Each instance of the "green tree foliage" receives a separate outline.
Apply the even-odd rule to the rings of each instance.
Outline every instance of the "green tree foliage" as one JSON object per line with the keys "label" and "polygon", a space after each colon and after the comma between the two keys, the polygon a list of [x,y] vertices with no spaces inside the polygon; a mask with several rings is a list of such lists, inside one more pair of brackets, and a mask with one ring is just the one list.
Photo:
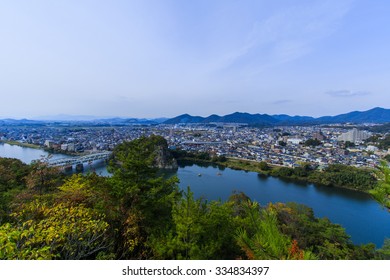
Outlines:
{"label": "green tree foliage", "polygon": [[228,161],[226,160],[228,160],[226,156],[222,155],[222,156],[213,155],[211,158],[211,162],[214,163],[224,163]]}
{"label": "green tree foliage", "polygon": [[357,189],[366,191],[372,189],[376,183],[376,179],[375,178],[370,170],[359,169],[354,167],[337,164],[333,164],[326,168],[321,181],[327,185],[349,187]]}
{"label": "green tree foliage", "polygon": [[308,176],[310,171],[311,170],[306,169],[305,167],[299,166],[300,167],[295,167],[293,170],[293,174],[298,178],[304,178]]}
{"label": "green tree foliage", "polygon": [[235,242],[234,232],[231,230],[234,228],[233,209],[230,203],[223,203],[215,201],[208,203],[201,199],[194,199],[193,194],[188,187],[186,194],[185,192],[182,198],[174,205],[172,210],[173,226],[169,234],[163,237],[163,240],[159,239],[153,240],[153,246],[156,257],[166,259],[232,259],[238,252],[238,248]]}
{"label": "green tree foliage", "polygon": [[16,221],[15,225],[7,224],[0,227],[0,259],[82,259],[89,258],[108,247],[108,242],[104,235],[109,225],[104,220],[102,216],[98,215],[91,209],[86,208],[82,205],[75,206],[71,206],[61,203],[50,206],[45,203],[34,201],[24,205],[22,211],[13,214]]}
{"label": "green tree foliage", "polygon": [[9,189],[16,188],[25,187],[24,177],[29,174],[30,170],[29,166],[16,159],[6,158],[0,158],[0,191],[5,191]]}
{"label": "green tree foliage", "polygon": [[277,220],[275,214],[264,209],[260,211],[258,203],[253,203],[248,201],[245,208],[250,219],[249,228],[239,228],[237,231],[237,241],[241,248],[245,253],[248,259],[288,259],[288,248],[290,244],[290,241],[288,237],[280,232],[277,226]]}
{"label": "green tree foliage", "polygon": [[174,184],[175,180],[167,181],[168,185],[159,185],[165,182],[158,175],[158,169],[155,165],[155,160],[158,146],[166,144],[165,139],[160,136],[152,136],[148,138],[144,137],[129,142],[125,142],[117,146],[113,152],[113,157],[109,164],[109,169],[113,174],[111,179],[112,183],[112,193],[119,198],[124,198],[125,205],[131,207],[139,206],[138,202],[142,203],[152,196],[160,196],[165,194],[169,194],[175,190]]}
{"label": "green tree foliage", "polygon": [[284,234],[297,241],[301,249],[310,251],[320,259],[371,259],[375,257],[375,247],[373,243],[365,246],[357,246],[353,245],[345,231],[340,225],[332,224],[327,218],[316,218],[311,208],[300,204],[292,203],[284,204],[279,203],[275,204],[271,204],[267,207],[275,212],[277,216],[279,227]]}
{"label": "green tree foliage", "polygon": [[355,147],[355,143],[348,141],[347,140],[344,144],[345,148],[351,148]]}
{"label": "green tree foliage", "polygon": [[390,147],[390,135],[386,135],[383,139],[378,140],[378,148],[383,149],[389,149]]}
{"label": "green tree foliage", "polygon": [[338,164],[334,164],[328,166],[323,172],[312,170],[308,164],[293,168],[285,167],[273,168],[270,173],[272,176],[304,181],[323,185],[350,188],[362,191],[368,191],[374,188],[377,180],[371,170],[364,169]]}
{"label": "green tree foliage", "polygon": [[282,146],[283,147],[284,147],[288,144],[286,142],[282,141],[278,141],[278,145]]}
{"label": "green tree foliage", "polygon": [[321,141],[320,141],[317,139],[309,139],[305,141],[304,144],[306,146],[311,146],[313,147],[321,145]]}
{"label": "green tree foliage", "polygon": [[279,177],[283,177],[286,178],[290,177],[294,174],[294,170],[291,168],[285,167],[281,167],[277,169],[273,169],[273,172],[272,170],[271,175]]}
{"label": "green tree foliage", "polygon": [[36,194],[33,199],[14,204],[17,206],[13,213],[11,222],[0,228],[1,236],[0,246],[4,254],[1,258],[8,259],[83,259],[96,257],[98,253],[107,250],[110,244],[108,236],[109,232],[109,225],[105,219],[104,212],[94,208],[96,200],[102,201],[99,195],[91,185],[90,179],[79,175],[74,175],[55,191],[44,195]]}
{"label": "green tree foliage", "polygon": [[390,123],[383,123],[385,124],[374,126],[372,126],[368,128],[369,130],[375,133],[388,133],[386,132],[390,131]]}
{"label": "green tree foliage", "polygon": [[390,260],[390,240],[388,237],[386,240],[385,238],[384,244],[381,249],[378,250],[378,251],[381,255],[382,258],[388,260]]}
{"label": "green tree foliage", "polygon": [[58,187],[62,182],[62,177],[59,168],[55,167],[50,167],[48,163],[49,158],[43,158],[39,161],[34,162],[30,165],[32,170],[26,178],[26,183],[28,188],[33,191],[37,192],[41,194],[50,191],[54,189],[54,187]]}
{"label": "green tree foliage", "polygon": [[162,230],[167,228],[171,223],[171,212],[172,206],[179,195],[177,184],[178,180],[176,176],[168,179],[158,176],[158,169],[155,161],[159,148],[167,146],[165,139],[160,136],[152,136],[148,138],[144,137],[118,145],[113,152],[113,157],[109,164],[109,168],[114,175],[109,179],[111,188],[110,192],[117,202],[120,213],[120,219],[118,229],[120,236],[119,254],[123,257],[130,258],[137,257],[146,258],[150,249],[145,247],[146,243],[148,237],[157,230]]}
{"label": "green tree foliage", "polygon": [[111,214],[110,203],[107,203],[106,193],[103,188],[98,190],[102,185],[103,178],[97,179],[96,175],[85,176],[79,175],[72,176],[59,188],[50,187],[52,192],[43,194],[37,193],[30,194],[28,189],[24,191],[29,199],[22,193],[13,201],[13,210],[9,222],[0,227],[0,258],[5,259],[89,259],[110,252],[112,245],[113,230],[109,225],[105,213]]}
{"label": "green tree foliage", "polygon": [[87,175],[75,174],[68,178],[52,195],[53,199],[56,203],[66,203],[69,205],[76,206],[82,204],[89,208],[94,209],[98,213],[106,216],[108,220],[115,220],[118,216],[118,210],[114,199],[109,192],[109,186],[107,178],[98,176],[94,173],[92,173]]}
{"label": "green tree foliage", "polygon": [[9,206],[14,197],[24,189],[26,188],[25,177],[29,174],[30,170],[29,166],[16,159],[4,158],[0,158],[0,225],[4,222],[8,220]]}
{"label": "green tree foliage", "polygon": [[390,169],[388,165],[385,161],[382,161],[380,167],[379,165],[377,175],[379,179],[379,180],[377,184],[374,189],[373,188],[370,192],[374,198],[384,206],[388,208],[390,208]]}
{"label": "green tree foliage", "polygon": [[241,219],[240,227],[237,230],[237,241],[242,251],[245,252],[245,258],[250,259],[293,259],[297,260],[304,259],[316,259],[316,256],[311,252],[311,248],[301,249],[298,241],[292,236],[285,233],[281,230],[281,226],[276,209],[271,205],[265,208],[262,208],[255,202],[240,200],[241,208],[245,211],[240,215]]}
{"label": "green tree foliage", "polygon": [[269,165],[268,166],[267,162],[261,161],[259,164],[259,168],[263,171],[269,171],[271,169]]}
{"label": "green tree foliage", "polygon": [[227,161],[227,157],[223,155],[222,155],[218,157],[217,161],[223,163]]}
{"label": "green tree foliage", "polygon": [[225,156],[217,157],[218,156],[211,157],[209,153],[205,152],[190,152],[183,150],[175,150],[171,152],[174,158],[181,160],[206,161],[206,162],[210,161],[219,162],[224,162],[227,160]]}

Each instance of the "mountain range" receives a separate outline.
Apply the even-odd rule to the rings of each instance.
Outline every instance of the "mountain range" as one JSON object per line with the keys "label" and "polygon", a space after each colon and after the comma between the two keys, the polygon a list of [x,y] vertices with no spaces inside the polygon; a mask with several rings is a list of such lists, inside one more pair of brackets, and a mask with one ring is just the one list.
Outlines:
{"label": "mountain range", "polygon": [[306,116],[291,116],[284,114],[273,115],[263,114],[253,114],[237,112],[223,116],[213,114],[207,117],[193,116],[185,114],[169,119],[165,118],[148,119],[128,118],[118,118],[120,117],[107,118],[88,116],[78,116],[60,115],[51,117],[47,117],[36,120],[20,119],[22,120],[8,119],[0,119],[0,125],[43,125],[49,123],[78,123],[94,125],[114,125],[118,126],[135,125],[174,124],[186,124],[201,123],[205,124],[214,123],[242,123],[257,126],[290,125],[312,125],[321,124],[352,123],[358,124],[367,123],[390,123],[390,109],[377,107],[366,111],[355,111],[334,116],[325,116],[317,118]]}
{"label": "mountain range", "polygon": [[344,123],[354,123],[358,124],[365,123],[383,123],[390,122],[390,109],[386,109],[377,107],[366,111],[354,111],[349,113],[332,116],[325,116],[317,118],[306,116],[291,116],[283,114],[279,115],[257,114],[253,114],[237,112],[225,116],[211,115],[207,117],[193,116],[186,114],[180,115],[174,118],[169,119],[163,123],[168,124],[175,124],[184,123],[188,124],[195,123],[245,123],[251,125],[261,125],[265,126],[274,125],[304,125]]}

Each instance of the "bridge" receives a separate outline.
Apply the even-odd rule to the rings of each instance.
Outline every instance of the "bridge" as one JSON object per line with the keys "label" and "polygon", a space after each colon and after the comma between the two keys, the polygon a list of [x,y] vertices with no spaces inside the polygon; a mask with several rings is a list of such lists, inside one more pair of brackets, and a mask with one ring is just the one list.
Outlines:
{"label": "bridge", "polygon": [[68,167],[66,166],[79,165],[84,163],[88,163],[97,160],[105,160],[109,158],[112,152],[106,151],[103,152],[95,153],[83,156],[76,157],[62,158],[50,161],[49,162],[49,166]]}

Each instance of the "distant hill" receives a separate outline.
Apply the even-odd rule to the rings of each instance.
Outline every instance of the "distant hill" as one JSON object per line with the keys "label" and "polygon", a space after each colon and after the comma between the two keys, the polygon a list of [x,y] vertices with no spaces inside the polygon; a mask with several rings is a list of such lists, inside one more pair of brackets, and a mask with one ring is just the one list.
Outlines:
{"label": "distant hill", "polygon": [[291,116],[283,114],[279,115],[272,115],[272,117],[276,119],[281,124],[285,123],[304,124],[308,124],[315,123],[316,121],[316,119],[312,117],[306,116]]}
{"label": "distant hill", "polygon": [[183,114],[171,119],[169,119],[163,123],[167,124],[171,124],[186,123],[202,123],[205,119],[205,118],[197,116],[191,116],[188,114]]}
{"label": "distant hill", "polygon": [[190,123],[238,123],[259,124],[267,125],[276,124],[277,120],[268,115],[264,114],[263,115],[259,114],[251,115],[253,114],[236,112],[232,114],[223,116],[213,115],[206,118],[184,114],[168,120],[163,123],[167,124]]}
{"label": "distant hill", "polygon": [[333,116],[327,116],[316,118],[305,116],[291,116],[284,114],[277,115],[257,114],[253,114],[236,112],[225,116],[211,115],[208,117],[192,116],[188,114],[184,114],[168,120],[163,123],[168,124],[174,124],[185,123],[189,124],[194,123],[244,123],[252,125],[291,125],[318,124],[341,123],[354,123],[358,124],[365,123],[383,123],[390,122],[390,109],[386,109],[377,107],[367,111],[359,112],[361,111],[356,111],[344,114]]}
{"label": "distant hill", "polygon": [[221,117],[221,119],[217,122],[234,123],[244,123],[260,125],[272,125],[277,123],[276,119],[266,114],[253,114],[236,112],[232,114]]}
{"label": "distant hill", "polygon": [[348,122],[353,123],[383,123],[390,122],[390,109],[386,109],[377,107],[370,110],[361,112],[360,111],[356,111],[331,117],[327,116],[316,119],[321,123],[344,123]]}
{"label": "distant hill", "polygon": [[42,121],[31,120],[25,119],[19,119],[21,120],[12,119],[6,118],[8,119],[1,119],[0,121],[0,125],[12,126],[13,125],[42,125],[45,123]]}
{"label": "distant hill", "polygon": [[218,122],[221,118],[222,117],[214,114],[212,115],[211,115],[203,120],[204,123],[209,123]]}

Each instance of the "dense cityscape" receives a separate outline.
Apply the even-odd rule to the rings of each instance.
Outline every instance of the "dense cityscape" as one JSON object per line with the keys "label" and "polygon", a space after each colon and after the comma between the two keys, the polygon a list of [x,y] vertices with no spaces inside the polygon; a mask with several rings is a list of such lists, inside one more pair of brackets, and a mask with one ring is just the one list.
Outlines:
{"label": "dense cityscape", "polygon": [[[100,127],[85,125],[81,126],[74,123],[64,123],[60,125],[32,126],[4,126],[0,128],[0,140],[4,142],[35,145],[53,152],[80,155],[94,153],[100,151],[112,151],[118,144],[138,138],[142,136],[161,135],[166,139],[171,149],[179,149],[192,152],[206,152],[212,155],[266,162],[273,165],[293,167],[305,162],[319,168],[336,163],[358,167],[373,167],[379,164],[380,160],[390,154],[389,149],[381,149],[372,139],[373,133],[368,131],[369,126],[356,128],[351,125],[283,126],[263,128],[250,127],[244,124],[217,123],[213,124],[183,124],[169,125],[165,124],[153,125],[109,126]],[[385,138],[386,134],[376,134],[377,139]]]}

